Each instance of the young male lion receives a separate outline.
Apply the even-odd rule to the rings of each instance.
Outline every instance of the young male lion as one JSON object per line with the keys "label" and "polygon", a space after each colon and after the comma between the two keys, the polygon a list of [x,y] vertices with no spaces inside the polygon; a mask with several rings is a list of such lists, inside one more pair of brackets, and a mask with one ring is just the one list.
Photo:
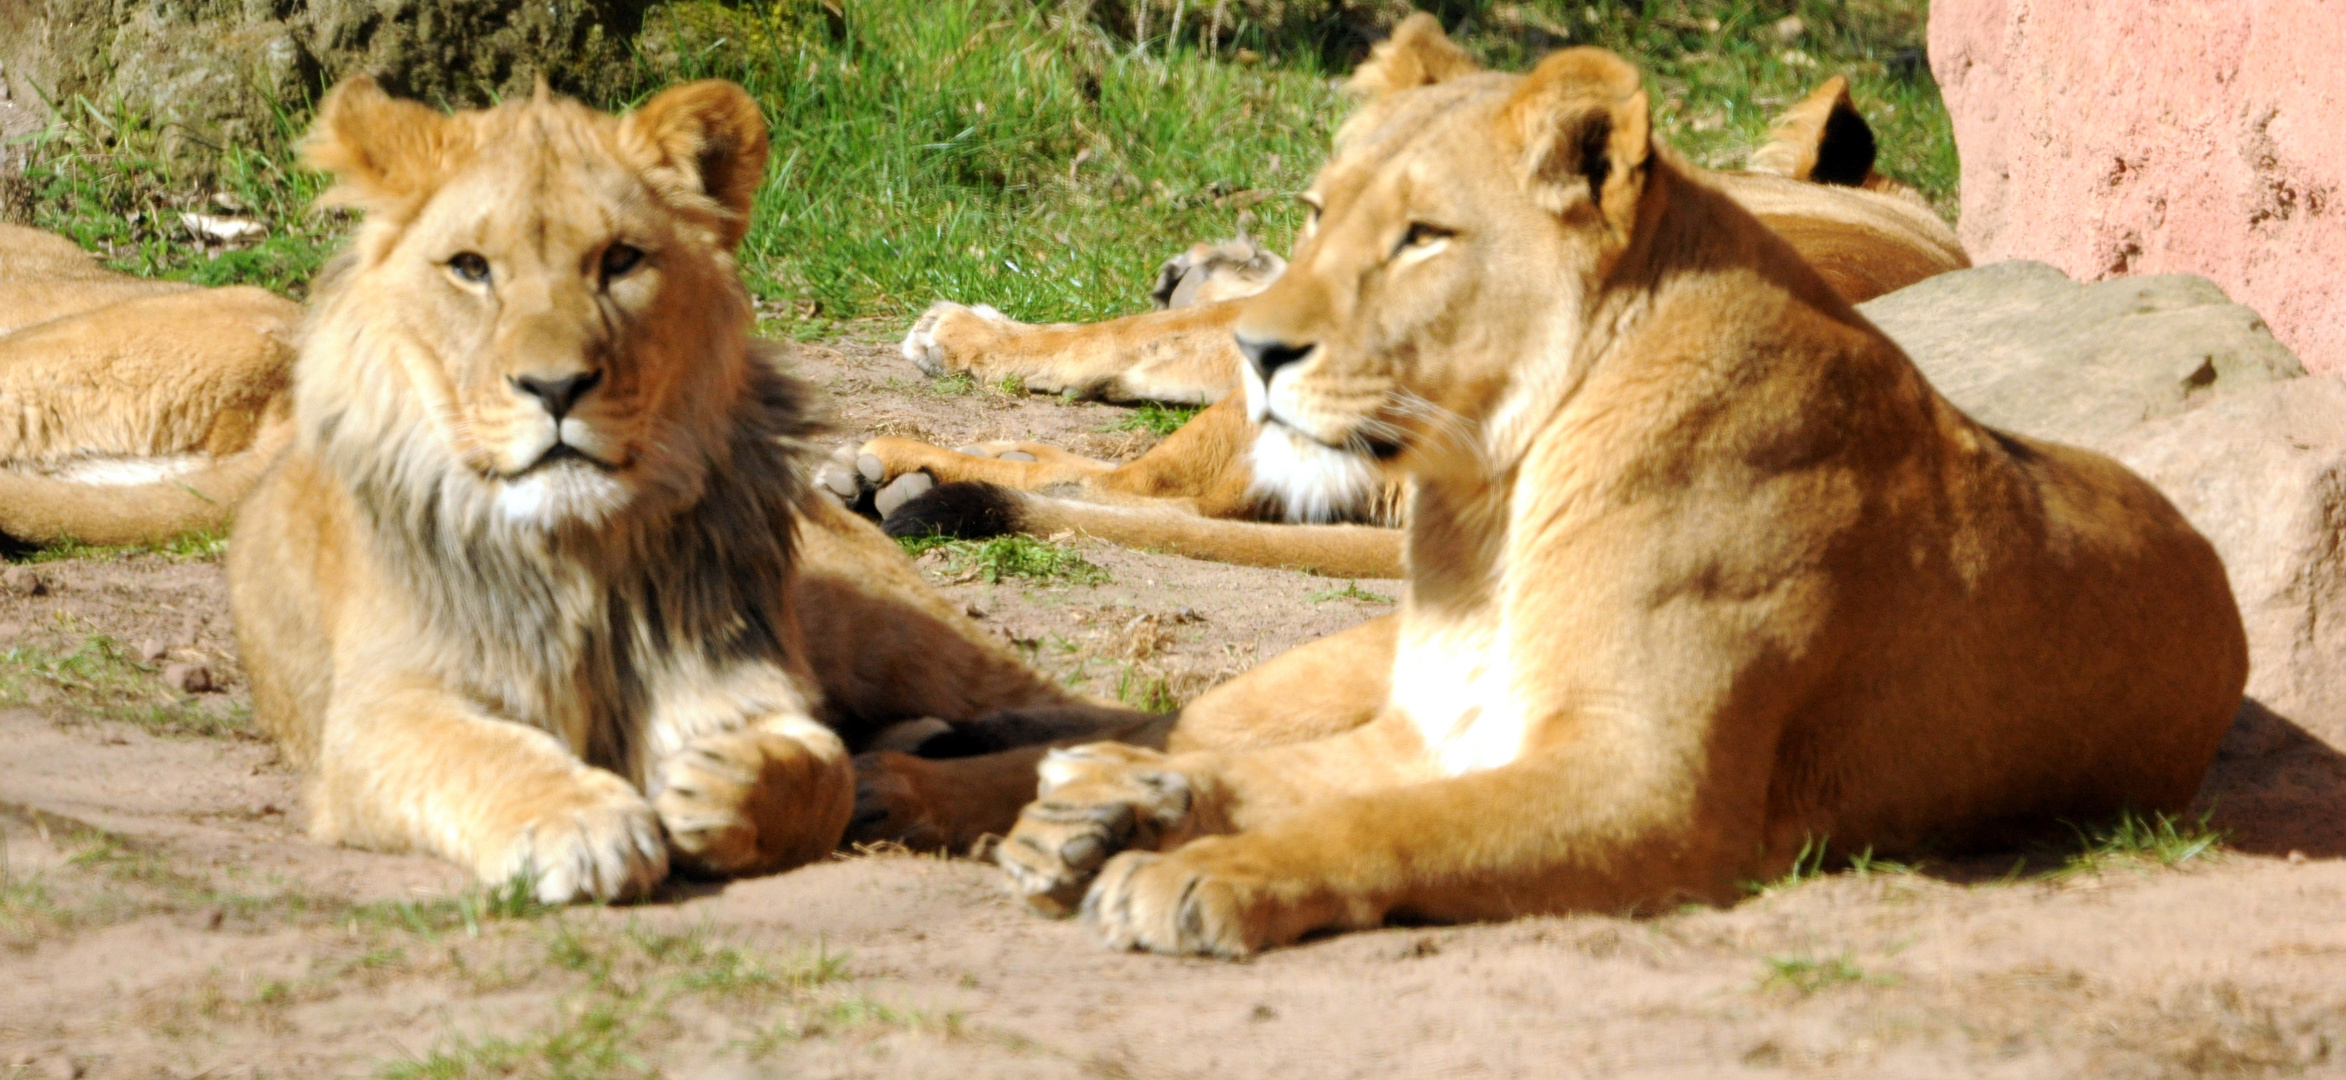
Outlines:
{"label": "young male lion", "polygon": [[340,86],[323,102],[306,154],[337,179],[327,198],[365,211],[350,250],[318,284],[292,380],[292,444],[239,510],[229,554],[230,596],[259,721],[310,772],[311,831],[324,840],[441,855],[492,881],[528,874],[546,902],[638,896],[677,863],[724,874],[784,868],[831,851],[849,820],[854,782],[846,751],[888,721],[919,717],[965,720],[1003,709],[1063,710],[1062,722],[1112,720],[1021,665],[923,587],[894,545],[869,525],[805,495],[803,478],[816,392],[783,374],[750,335],[751,309],[733,261],[768,154],[759,108],[737,86],[711,81],[674,88],[622,118],[547,96],[453,116],[389,97],[363,77]]}
{"label": "young male lion", "polygon": [[[1261,439],[1383,462],[1411,478],[1409,580],[1398,620],[1294,653],[1201,699],[1173,733],[1171,754],[1109,743],[1055,753],[1041,764],[1042,792],[997,850],[1016,891],[1048,911],[1075,909],[1112,945],[1229,956],[1393,917],[1465,921],[1561,910],[1627,911],[1735,896],[1738,881],[1774,876],[1820,837],[1838,851],[1967,844],[2058,815],[2179,809],[2190,800],[2239,702],[2248,663],[2241,625],[2216,553],[2152,487],[2105,457],[1988,430],[1965,417],[1779,237],[1652,140],[1638,71],[1601,49],[1553,54],[1526,78],[1481,73],[1384,96],[1351,119],[1309,194],[1315,219],[1281,279],[1245,304],[1236,328]],[[1318,707],[1317,688],[1333,688],[1344,709]]]}
{"label": "young male lion", "polygon": [[[1242,300],[1232,299],[1089,325],[1033,326],[1011,322],[989,309],[940,302],[923,315],[905,339],[904,356],[932,374],[964,370],[990,382],[1015,377],[1033,390],[1215,403],[1147,454],[1123,464],[1096,461],[1044,445],[1017,441],[951,450],[897,437],[874,438],[828,467],[824,478],[846,495],[856,472],[877,489],[876,502],[896,535],[1083,532],[1116,542],[1230,562],[1305,568],[1342,576],[1398,576],[1400,539],[1394,527],[1405,504],[1396,485],[1369,464],[1319,456],[1308,459],[1317,483],[1258,484],[1256,455],[1282,453],[1283,445],[1260,443],[1235,390],[1242,362],[1229,337]],[[1873,171],[1876,143],[1849,97],[1846,80],[1836,76],[1784,114],[1744,171],[1703,174],[1785,239],[1846,301],[1860,302],[1969,263],[1955,236],[1917,193]],[[1356,95],[1371,97],[1475,74],[1481,69],[1422,12],[1403,21],[1346,84]],[[1278,271],[1243,263],[1202,291],[1235,297],[1261,289]],[[1188,253],[1186,269],[1216,269],[1210,249]],[[1294,530],[1258,522],[1353,523]],[[919,499],[934,483],[989,485],[953,488]]]}

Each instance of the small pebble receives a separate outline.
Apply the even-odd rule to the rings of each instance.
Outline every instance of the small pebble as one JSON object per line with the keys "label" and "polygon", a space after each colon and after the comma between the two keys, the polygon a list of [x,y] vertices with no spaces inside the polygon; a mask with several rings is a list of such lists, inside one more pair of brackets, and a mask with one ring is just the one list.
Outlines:
{"label": "small pebble", "polygon": [[69,1056],[60,1055],[51,1058],[46,1064],[46,1075],[53,1080],[79,1080],[85,1073],[84,1067]]}
{"label": "small pebble", "polygon": [[148,639],[140,645],[139,652],[142,659],[146,662],[151,664],[161,660],[167,655],[169,647],[162,641],[155,639]]}
{"label": "small pebble", "polygon": [[35,570],[28,566],[17,566],[0,573],[0,588],[10,593],[27,596],[39,596],[47,594],[50,589],[49,583]]}
{"label": "small pebble", "polygon": [[1779,20],[1772,25],[1772,30],[1781,43],[1790,44],[1798,41],[1805,34],[1805,23],[1799,16],[1793,15]]}
{"label": "small pebble", "polygon": [[201,693],[211,691],[214,687],[212,674],[206,666],[199,664],[174,664],[165,668],[162,677],[166,685],[182,693]]}
{"label": "small pebble", "polygon": [[987,617],[987,612],[974,603],[971,603],[965,606],[965,612],[967,616],[973,619],[983,619]]}
{"label": "small pebble", "polygon": [[2308,856],[2301,850],[2292,849],[2287,853],[2286,860],[2292,864],[2302,864],[2308,861]]}

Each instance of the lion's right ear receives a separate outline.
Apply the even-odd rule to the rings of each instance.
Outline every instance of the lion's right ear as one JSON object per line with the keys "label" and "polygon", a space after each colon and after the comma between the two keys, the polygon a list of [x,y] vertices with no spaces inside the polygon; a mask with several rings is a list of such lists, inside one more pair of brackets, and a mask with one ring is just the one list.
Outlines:
{"label": "lion's right ear", "polygon": [[336,183],[318,198],[321,205],[355,206],[379,217],[403,217],[415,212],[454,166],[456,157],[470,148],[469,131],[450,117],[423,104],[389,97],[371,77],[360,75],[346,80],[328,92],[302,145],[304,164],[333,175]]}
{"label": "lion's right ear", "polygon": [[1367,60],[1357,67],[1345,84],[1346,90],[1360,97],[1372,99],[1403,90],[1430,85],[1482,70],[1478,63],[1447,36],[1434,16],[1418,11],[1401,21],[1389,39],[1375,46]]}
{"label": "lion's right ear", "polygon": [[1520,148],[1524,182],[1537,204],[1565,219],[1589,217],[1616,243],[1626,242],[1643,188],[1651,155],[1649,102],[1637,69],[1608,51],[1582,46],[1550,55],[1529,75],[1500,114],[1501,140]]}

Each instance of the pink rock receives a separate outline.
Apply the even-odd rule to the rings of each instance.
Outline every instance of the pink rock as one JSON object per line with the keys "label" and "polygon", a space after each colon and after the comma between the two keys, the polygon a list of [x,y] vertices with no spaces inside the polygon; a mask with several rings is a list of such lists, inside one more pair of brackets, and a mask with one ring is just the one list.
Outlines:
{"label": "pink rock", "polygon": [[2021,257],[2045,261],[2084,281],[2124,274],[2191,272],[2213,278],[2236,300],[2262,312],[2278,338],[2315,371],[2346,371],[2346,99],[2346,8],[2326,0],[1933,0],[1928,51],[1953,121],[1962,163],[1962,238],[1976,263]]}

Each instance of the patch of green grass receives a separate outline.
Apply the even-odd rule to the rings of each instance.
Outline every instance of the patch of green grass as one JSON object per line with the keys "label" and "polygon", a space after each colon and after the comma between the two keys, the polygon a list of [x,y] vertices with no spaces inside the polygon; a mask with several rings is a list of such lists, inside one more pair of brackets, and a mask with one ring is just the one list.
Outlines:
{"label": "patch of green grass", "polygon": [[2192,819],[2155,812],[2147,817],[2128,810],[2110,821],[2086,825],[2070,824],[2079,849],[2049,875],[2059,877],[2088,873],[2096,874],[2115,866],[2153,864],[2170,868],[2196,860],[2218,858],[2224,833],[2210,826],[2213,810]]}
{"label": "patch of green grass", "polygon": [[62,540],[35,548],[12,562],[41,563],[72,560],[116,560],[140,554],[152,554],[185,559],[213,559],[225,554],[228,542],[227,534],[200,530],[150,544],[128,545],[93,545],[70,539]]}
{"label": "patch of green grass", "polygon": [[[1794,863],[1782,877],[1767,881],[1745,881],[1739,886],[1747,896],[1762,896],[1794,888],[1822,877],[1827,873],[1828,839],[1812,837],[1804,839],[1803,846],[1796,854]],[[1869,863],[1872,857],[1870,847],[1866,853]]]}
{"label": "patch of green grass", "polygon": [[[1349,104],[1329,80],[1358,53],[1283,47],[1233,31],[1269,55],[1243,64],[1190,38],[1122,40],[1061,6],[1000,0],[871,0],[830,11],[806,0],[687,1],[646,34],[637,100],[666,83],[711,75],[741,81],[765,107],[775,149],[741,257],[752,290],[802,338],[909,317],[937,298],[987,302],[1024,321],[1094,320],[1137,311],[1159,260],[1197,240],[1233,234],[1242,221],[1273,250],[1287,250],[1302,215],[1291,196],[1307,184]],[[1763,137],[1769,117],[1833,73],[1846,74],[1879,139],[1882,171],[1915,184],[1946,214],[1954,207],[1957,169],[1950,124],[1921,56],[1926,0],[1650,0],[1636,4],[1454,2],[1434,5],[1469,50],[1500,69],[1523,71],[1549,48],[1598,43],[1635,59],[1647,69],[1658,135],[1703,165],[1736,166]],[[36,141],[30,169],[36,224],[66,233],[123,270],[208,283],[252,283],[300,296],[348,218],[308,210],[325,181],[294,166],[291,144],[310,119],[306,102],[284,102],[272,132],[255,145],[224,147],[209,179],[163,163],[161,127],[148,118],[79,101],[63,103],[66,123]],[[240,213],[268,227],[258,247],[226,252],[200,244],[178,217],[184,212]],[[1796,15],[1805,29],[1786,39],[1773,28]]]}
{"label": "patch of green grass", "polygon": [[[295,166],[291,146],[309,120],[308,102],[283,103],[275,112],[274,131],[257,145],[222,146],[207,176],[172,165],[162,152],[166,132],[151,117],[78,99],[60,104],[61,121],[30,141],[25,178],[32,188],[33,224],[67,235],[124,272],[207,285],[252,284],[300,298],[320,268],[348,219],[342,213],[313,211],[312,203],[327,181]],[[189,214],[242,218],[261,224],[268,232],[256,245],[231,250],[204,241],[182,217]]]}
{"label": "patch of green grass", "polygon": [[249,721],[249,707],[235,703],[216,708],[198,695],[180,695],[165,689],[156,678],[156,669],[133,658],[107,635],[92,634],[69,654],[26,644],[0,650],[0,708],[63,704],[78,712],[135,724],[160,733],[218,736],[245,730]]}
{"label": "patch of green grass", "polygon": [[1164,676],[1137,671],[1127,665],[1119,675],[1115,691],[1117,699],[1130,708],[1150,713],[1169,713],[1179,709],[1182,704],[1172,691],[1169,682]]}
{"label": "patch of green grass", "polygon": [[544,939],[546,964],[581,980],[575,990],[558,1003],[556,1016],[535,1032],[515,1037],[458,1038],[422,1056],[385,1064],[377,1073],[386,1080],[465,1080],[494,1077],[525,1077],[561,1080],[662,1075],[639,1051],[658,1032],[673,1027],[670,1006],[687,997],[706,1003],[754,1003],[762,1009],[779,1000],[793,1015],[772,1030],[803,1033],[820,1029],[840,1004],[821,1000],[813,991],[851,977],[846,958],[821,945],[795,958],[766,957],[741,947],[719,943],[706,926],[677,934],[631,921],[620,929],[590,918],[562,918],[547,929]]}
{"label": "patch of green grass", "polygon": [[1317,604],[1336,599],[1344,599],[1367,603],[1395,603],[1394,598],[1375,592],[1361,589],[1356,582],[1348,581],[1344,587],[1325,590],[1310,594],[1307,598],[1310,603]]}
{"label": "patch of green grass", "polygon": [[917,558],[931,551],[944,551],[949,572],[971,576],[995,584],[1007,578],[1018,578],[1046,584],[1056,582],[1080,585],[1099,585],[1111,580],[1107,571],[1072,549],[1029,537],[1013,535],[980,541],[962,540],[934,536],[898,538],[907,556]]}
{"label": "patch of green grass", "polygon": [[1198,406],[1170,405],[1151,402],[1144,404],[1116,422],[1099,429],[1105,431],[1148,431],[1161,438],[1167,436],[1196,416],[1203,408]]}
{"label": "patch of green grass", "polygon": [[1763,959],[1765,970],[1760,983],[1762,988],[1788,988],[1805,997],[1833,987],[1864,981],[1884,981],[1878,977],[1870,976],[1846,955],[1824,958],[1805,956],[1771,956]]}
{"label": "patch of green grass", "polygon": [[485,925],[496,922],[533,920],[562,911],[560,907],[541,903],[535,898],[534,883],[528,878],[519,876],[494,886],[479,886],[455,896],[423,901],[384,901],[354,906],[347,915],[351,922],[402,930],[431,939],[457,931],[469,938],[479,938]]}

